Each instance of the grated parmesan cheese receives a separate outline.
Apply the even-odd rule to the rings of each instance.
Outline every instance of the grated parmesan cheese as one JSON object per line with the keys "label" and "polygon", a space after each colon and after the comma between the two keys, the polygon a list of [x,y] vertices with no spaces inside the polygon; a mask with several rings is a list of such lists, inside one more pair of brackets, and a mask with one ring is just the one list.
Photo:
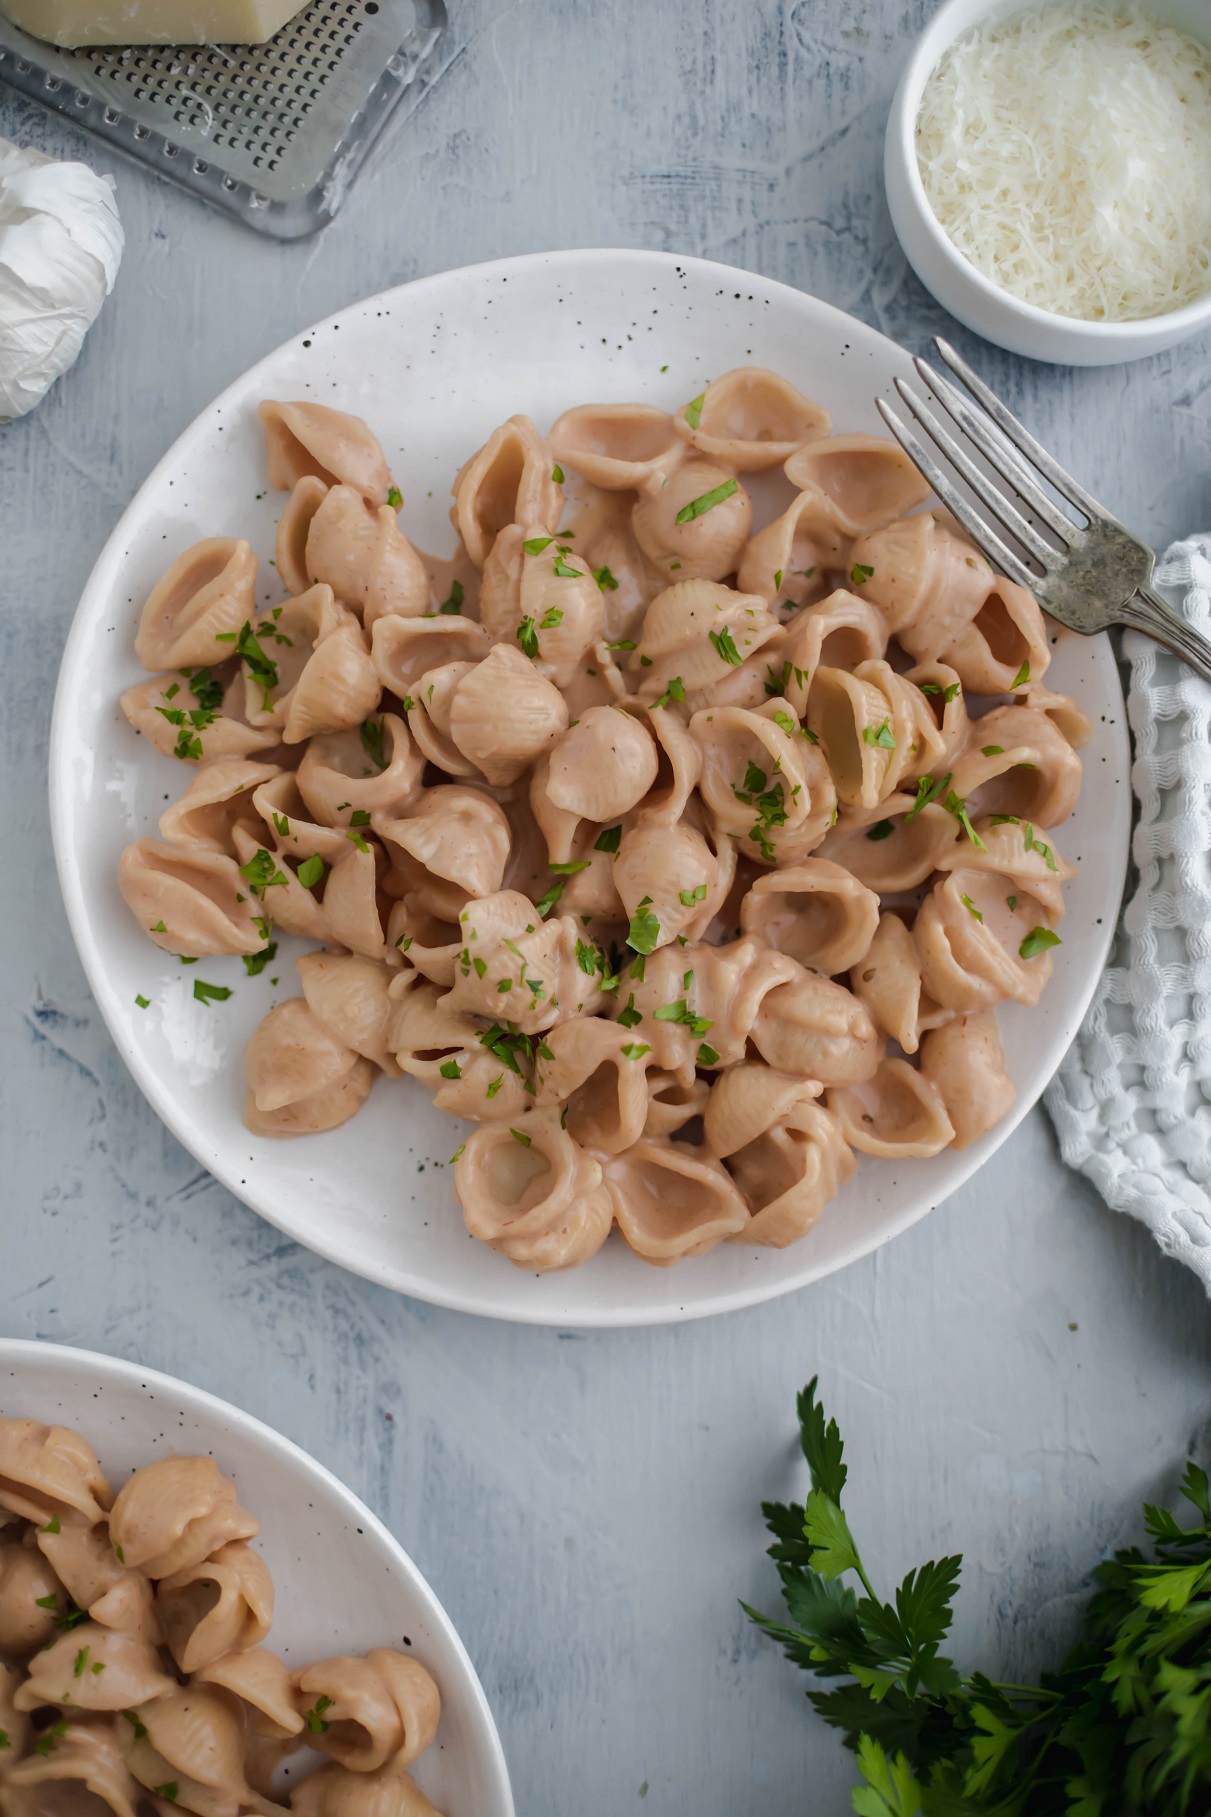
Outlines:
{"label": "grated parmesan cheese", "polygon": [[1211,50],[1138,8],[1094,0],[1051,0],[965,34],[947,51],[925,88],[916,128],[917,158],[927,197],[941,226],[957,249],[988,278],[1020,299],[1054,313],[1087,320],[1124,321],[1155,317],[1202,298],[1211,288]]}

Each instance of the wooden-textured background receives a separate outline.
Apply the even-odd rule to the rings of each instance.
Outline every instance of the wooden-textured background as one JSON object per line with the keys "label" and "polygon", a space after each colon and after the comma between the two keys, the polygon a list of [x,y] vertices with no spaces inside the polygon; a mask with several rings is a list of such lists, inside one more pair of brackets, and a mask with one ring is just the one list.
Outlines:
{"label": "wooden-textured background", "polygon": [[[895,77],[931,5],[913,0],[452,0],[445,73],[412,118],[389,130],[336,222],[321,238],[287,247],[258,240],[0,89],[0,134],[115,171],[129,245],[118,286],[77,367],[32,417],[0,432],[0,660],[4,744],[0,998],[0,1330],[96,1347],[166,1369],[229,1397],[308,1447],[383,1514],[432,1581],[467,1641],[499,1721],[523,1817],[614,1817],[618,1812],[789,1817],[846,1810],[850,1760],[804,1704],[798,1675],[744,1622],[736,1598],[774,1606],[757,1501],[802,1486],[792,1458],[793,1392],[815,1371],[852,1445],[852,1518],[881,1579],[943,1549],[966,1554],[957,1641],[969,1661],[1016,1678],[1048,1659],[1072,1630],[1086,1569],[1108,1545],[1136,1536],[1139,1500],[1168,1494],[1207,1416],[1211,1323],[1200,1287],[1060,1165],[1049,1124],[1037,1109],[985,1174],[891,1248],[828,1282],[762,1310],[668,1331],[582,1336],[481,1323],[388,1296],[297,1249],[216,1187],[162,1130],[125,1073],[91,1004],[58,900],[44,803],[47,730],[58,656],[80,587],[113,522],[158,456],[213,393],[288,333],[365,293],[451,265],[552,245],[640,245],[714,256],[810,289],[916,348],[950,322],[908,272],[890,229],[881,187],[882,132]],[[980,366],[1092,489],[1158,542],[1211,523],[1211,350],[1205,338],[1143,365],[1071,373],[979,348]]]}

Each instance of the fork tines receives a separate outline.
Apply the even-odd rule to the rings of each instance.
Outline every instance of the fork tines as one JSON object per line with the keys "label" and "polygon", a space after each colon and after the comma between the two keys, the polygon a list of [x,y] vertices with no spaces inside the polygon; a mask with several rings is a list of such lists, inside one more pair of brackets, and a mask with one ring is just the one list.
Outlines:
{"label": "fork tines", "polygon": [[[960,434],[957,438],[913,388],[897,377],[895,389],[919,425],[983,509],[960,488],[935,453],[883,398],[876,401],[887,426],[942,500],[989,559],[1016,582],[1036,592],[1047,576],[1062,567],[1072,549],[1083,540],[1084,528],[1059,508],[1040,483],[1039,474],[1088,521],[1102,519],[1102,509],[1041,446],[945,339],[936,337],[933,344],[939,356],[976,401],[975,405],[924,359],[914,358],[915,369]],[[1015,550],[989,523],[990,515],[1014,538]],[[999,477],[1031,515],[1029,519],[993,476]]]}

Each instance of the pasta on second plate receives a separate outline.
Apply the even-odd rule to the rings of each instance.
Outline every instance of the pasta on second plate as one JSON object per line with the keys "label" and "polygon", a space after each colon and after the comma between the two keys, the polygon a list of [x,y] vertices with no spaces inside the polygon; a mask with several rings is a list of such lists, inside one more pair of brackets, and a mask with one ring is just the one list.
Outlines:
{"label": "pasta on second plate", "polygon": [[672,415],[647,404],[576,406],[543,435],[521,414],[497,428],[454,478],[454,560],[425,557],[398,526],[402,498],[365,423],[317,403],[262,403],[271,484],[289,494],[278,525],[275,567],[288,595],[256,616],[256,561],[246,541],[214,537],[181,554],[144,605],[135,648],[154,676],[122,697],[134,729],[194,770],[184,794],[120,860],[122,895],[154,942],[184,957],[239,953],[257,970],[274,927],[320,943],[297,962],[303,993],[272,1008],[247,1046],[246,1124],[262,1136],[330,1130],[354,1115],[380,1074],[423,1080],[438,1106],[477,1125],[457,1154],[454,1181],[469,1231],[521,1267],[542,1271],[586,1262],[616,1226],[638,1256],[662,1266],[728,1241],[782,1246],[803,1237],[856,1168],[855,1154],[919,1158],[976,1141],[1013,1102],[993,1010],[1000,1001],[1036,1004],[1049,978],[1069,865],[1050,833],[1075,807],[1088,722],[1075,702],[1045,687],[1049,640],[1034,597],[991,570],[890,440],[833,433],[827,414],[772,371],[740,367]]}
{"label": "pasta on second plate", "polygon": [[265,1643],[273,1619],[274,1585],[263,1559],[249,1544],[260,1528],[212,1457],[164,1456],[133,1472],[115,1496],[87,1439],[66,1428],[0,1416],[0,1817],[230,1817],[291,1812],[306,1817],[441,1817],[407,1771],[434,1738],[440,1717],[439,1687],[418,1660],[389,1648],[331,1657],[292,1671]]}

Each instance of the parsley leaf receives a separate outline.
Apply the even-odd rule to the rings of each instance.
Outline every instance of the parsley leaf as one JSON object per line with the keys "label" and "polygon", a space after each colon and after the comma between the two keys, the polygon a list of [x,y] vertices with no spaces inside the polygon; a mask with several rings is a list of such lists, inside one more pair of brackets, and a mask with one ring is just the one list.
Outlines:
{"label": "parsley leaf", "polygon": [[212,985],[201,979],[195,979],[193,986],[193,996],[195,1000],[205,1003],[212,1002],[224,1002],[231,998],[233,992],[231,988]]}
{"label": "parsley leaf", "polygon": [[1029,660],[1024,660],[1008,691],[1014,692],[1028,685],[1030,681],[1030,667]]}
{"label": "parsley leaf", "polygon": [[380,771],[386,770],[388,763],[384,749],[384,727],[381,719],[367,718],[361,725],[359,729],[360,740],[367,753]]}
{"label": "parsley leaf", "polygon": [[730,629],[725,626],[721,631],[708,631],[708,637],[718,656],[726,663],[732,666],[739,666],[743,660],[734,642]]}
{"label": "parsley leaf", "polygon": [[[619,583],[606,564],[601,567],[593,570],[593,577],[600,590],[604,592],[618,590]],[[609,649],[621,648],[634,649],[634,643],[628,640],[621,643],[607,645]]]}
{"label": "parsley leaf", "polygon": [[681,676],[675,676],[670,681],[664,693],[650,704],[654,709],[666,706],[673,701],[684,703],[686,699],[684,685]]}
{"label": "parsley leaf", "polygon": [[532,555],[541,554],[555,539],[551,536],[531,538],[523,542],[523,548],[526,553]]}
{"label": "parsley leaf", "polygon": [[396,486],[392,485],[389,489],[387,495],[387,503],[392,509],[397,511],[402,507],[403,501],[402,494]]}
{"label": "parsley leaf", "polygon": [[691,430],[698,430],[705,398],[705,391],[693,399],[686,407],[686,422]]}
{"label": "parsley leaf", "polygon": [[538,657],[540,653],[539,643],[532,616],[524,616],[517,628],[515,634],[524,654],[532,660]]}
{"label": "parsley leaf", "polygon": [[689,502],[676,514],[675,523],[681,525],[695,520],[704,515],[720,503],[738,492],[739,484],[736,478],[732,477],[715,488]]}
{"label": "parsley leaf", "polygon": [[465,599],[465,591],[460,581],[452,579],[449,596],[440,604],[438,609],[439,615],[459,615]]}
{"label": "parsley leaf", "polygon": [[620,825],[607,828],[599,835],[594,845],[594,849],[608,854],[616,854],[619,850],[622,830]]}
{"label": "parsley leaf", "polygon": [[855,562],[851,569],[849,578],[852,585],[860,586],[873,577],[875,571],[873,567]]}
{"label": "parsley leaf", "polygon": [[325,868],[323,861],[318,855],[312,855],[300,864],[296,873],[298,880],[305,888],[310,889],[314,888],[324,876]]}
{"label": "parsley leaf", "polygon": [[1042,926],[1036,926],[1022,942],[1019,949],[1020,955],[1023,959],[1029,959],[1061,943],[1060,937],[1051,930]]}
{"label": "parsley leaf", "polygon": [[887,750],[896,750],[896,741],[886,718],[877,728],[869,726],[863,727],[863,739],[866,744]]}
{"label": "parsley leaf", "polygon": [[633,1061],[652,1051],[649,1044],[629,1043],[622,1046],[621,1052],[625,1058]]}
{"label": "parsley leaf", "polygon": [[890,836],[894,830],[894,823],[889,819],[883,819],[872,826],[866,833],[867,839],[874,842],[879,842]]}
{"label": "parsley leaf", "polygon": [[650,897],[645,897],[631,919],[626,944],[634,951],[644,957],[656,950],[660,935],[660,928],[657,916],[649,909]]}
{"label": "parsley leaf", "polygon": [[244,967],[249,976],[256,976],[263,972],[267,964],[271,963],[275,957],[278,949],[276,942],[269,942],[266,946],[256,953],[249,955],[242,955]]}

